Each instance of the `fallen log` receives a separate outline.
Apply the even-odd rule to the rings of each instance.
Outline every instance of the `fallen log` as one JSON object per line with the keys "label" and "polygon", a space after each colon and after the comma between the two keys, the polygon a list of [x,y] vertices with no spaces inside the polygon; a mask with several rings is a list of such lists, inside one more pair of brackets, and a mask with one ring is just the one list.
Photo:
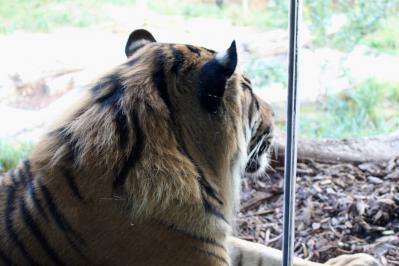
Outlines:
{"label": "fallen log", "polygon": [[[395,134],[381,136],[355,139],[325,139],[321,140],[309,139],[300,139],[298,142],[298,161],[312,160],[317,162],[334,164],[343,163],[351,163],[356,165],[367,162],[382,162],[391,160],[393,158],[399,157],[399,132],[394,133]],[[275,145],[276,147],[272,153],[272,164],[278,166],[284,165],[285,141],[285,136],[282,134],[277,134],[275,141]]]}
{"label": "fallen log", "polygon": [[63,90],[59,88],[51,88],[50,83],[54,80],[60,77],[82,71],[84,69],[78,68],[73,68],[71,69],[63,69],[48,73],[40,77],[33,80],[26,80],[17,73],[9,76],[9,78],[13,81],[15,88],[16,92],[20,95],[25,96],[29,96],[38,95],[40,96],[44,94],[55,94],[46,90],[50,89],[58,91],[66,91],[70,89],[71,85],[68,83],[63,86]]}

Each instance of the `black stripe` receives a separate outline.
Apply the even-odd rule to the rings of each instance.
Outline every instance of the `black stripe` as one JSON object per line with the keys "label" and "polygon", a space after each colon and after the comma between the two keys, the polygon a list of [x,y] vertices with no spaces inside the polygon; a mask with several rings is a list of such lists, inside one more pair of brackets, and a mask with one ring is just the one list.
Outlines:
{"label": "black stripe", "polygon": [[12,185],[15,186],[19,183],[18,182],[16,179],[15,174],[15,168],[13,168],[10,172],[9,174],[11,179]]}
{"label": "black stripe", "polygon": [[92,87],[91,90],[93,93],[94,94],[96,95],[102,92],[107,89],[111,85],[113,80],[114,80],[114,77],[118,77],[114,74],[110,74],[109,76],[103,78]]}
{"label": "black stripe", "polygon": [[172,106],[169,96],[164,67],[165,63],[165,55],[164,55],[162,50],[160,49],[155,51],[155,59],[154,63],[155,71],[154,71],[152,76],[155,86],[157,89],[160,96],[163,100],[169,110],[169,112],[171,112]]}
{"label": "black stripe", "polygon": [[258,261],[257,266],[262,266],[263,264],[263,260],[261,256],[258,258]]}
{"label": "black stripe", "polygon": [[221,205],[223,205],[224,204],[221,198],[211,186],[207,180],[204,176],[203,172],[199,169],[198,170],[200,177],[199,182],[204,191],[207,195],[211,197],[215,200]]}
{"label": "black stripe", "polygon": [[213,206],[210,203],[204,196],[203,194],[202,196],[203,206],[206,212],[207,212],[223,220],[227,223],[229,222],[227,220],[222,213]]}
{"label": "black stripe", "polygon": [[210,257],[212,257],[220,261],[221,262],[226,265],[229,265],[227,260],[221,256],[218,255],[212,252],[208,251],[195,247],[193,247],[193,249]]}
{"label": "black stripe", "polygon": [[[251,138],[250,143],[250,150],[253,150],[255,147],[260,141],[260,139],[264,136],[261,134],[259,134],[258,130],[260,129],[262,125],[262,121],[257,125],[256,129],[254,128],[252,128],[252,132],[256,132],[255,135]],[[253,154],[252,157],[256,156],[257,155]]]}
{"label": "black stripe", "polygon": [[99,83],[103,85],[97,85],[93,88],[93,92],[99,89],[94,89],[98,86],[102,88],[108,89],[109,91],[95,99],[96,102],[104,106],[113,106],[118,103],[121,98],[123,97],[124,93],[124,86],[121,79],[118,75],[114,74],[109,76],[107,80],[105,82],[101,82]]}
{"label": "black stripe", "polygon": [[190,154],[189,154],[183,139],[179,133],[181,132],[176,133],[178,134],[174,134],[181,139],[177,142],[181,143],[181,145],[179,150],[190,160],[196,169],[196,170],[199,174],[200,177],[199,180],[200,187],[203,188],[202,192],[204,192],[210,197],[217,201],[220,205],[224,205],[223,201],[209,183],[205,176],[203,172],[194,161]]}
{"label": "black stripe", "polygon": [[196,236],[189,233],[183,230],[179,229],[174,225],[173,224],[171,225],[164,225],[168,227],[166,228],[174,232],[179,233],[194,239],[199,241],[204,242],[207,244],[215,246],[224,250],[225,252],[226,250],[225,246],[217,242],[216,240],[202,237]]}
{"label": "black stripe", "polygon": [[251,92],[251,100],[249,108],[248,115],[249,126],[251,127],[253,117],[254,109],[254,103],[255,99],[254,101],[255,98],[253,94]]}
{"label": "black stripe", "polygon": [[212,54],[215,54],[217,52],[215,51],[214,50],[203,47],[200,48],[207,50],[205,51],[207,51]]}
{"label": "black stripe", "polygon": [[173,64],[171,70],[173,73],[177,75],[185,60],[183,53],[178,49],[176,47],[172,46],[172,50],[174,59]]}
{"label": "black stripe", "polygon": [[270,126],[268,127],[266,127],[263,134],[268,136],[269,135],[272,133],[272,127]]}
{"label": "black stripe", "polygon": [[226,219],[222,213],[221,213],[213,206],[210,203],[206,198],[206,196],[212,197],[214,199],[220,204],[223,205],[223,201],[220,198],[207,181],[202,171],[197,165],[188,152],[183,139],[181,137],[181,142],[180,140],[181,146],[181,151],[193,164],[200,176],[199,184],[199,186],[205,189],[201,189],[201,194],[203,205],[205,211],[223,220],[227,223],[228,223],[227,219]]}
{"label": "black stripe", "polygon": [[[205,211],[223,220],[227,223],[228,223],[227,219],[225,218],[223,214],[214,207],[206,198],[206,196],[212,197],[214,199],[220,204],[223,205],[223,202],[213,189],[211,187],[204,176],[202,171],[196,164],[187,151],[183,141],[182,151],[186,156],[193,164],[197,171],[200,175],[200,178],[199,183],[202,189],[201,190],[201,194],[203,205]],[[206,186],[207,183],[210,186]]]}
{"label": "black stripe", "polygon": [[239,251],[238,262],[237,266],[243,266],[243,256],[241,248]]}
{"label": "black stripe", "polygon": [[122,108],[123,107],[115,107],[114,112],[115,114],[116,130],[119,137],[119,142],[121,149],[125,149],[127,142],[129,138],[129,132],[127,118]]}
{"label": "black stripe", "polygon": [[80,149],[78,145],[77,139],[74,138],[71,132],[68,132],[68,128],[62,127],[52,132],[53,133],[57,136],[62,143],[60,144],[65,144],[67,145],[70,152],[67,156],[67,159],[71,161],[72,164],[75,163],[76,158],[78,158],[80,153]]}
{"label": "black stripe", "polygon": [[192,52],[199,56],[200,56],[200,49],[198,49],[198,48],[191,45],[186,45],[187,48]]}
{"label": "black stripe", "polygon": [[24,169],[25,171],[31,175],[27,176],[30,178],[32,176],[31,173],[31,167],[30,162],[29,160],[25,160],[23,161]]}
{"label": "black stripe", "polygon": [[16,188],[12,186],[11,185],[8,189],[7,194],[8,192],[5,214],[5,227],[8,234],[10,238],[15,244],[16,246],[20,251],[23,257],[25,258],[29,265],[37,265],[29,253],[28,253],[26,248],[22,241],[19,238],[16,232],[13,227],[13,221],[12,217],[14,210],[15,212],[15,207],[14,205]]}
{"label": "black stripe", "polygon": [[136,113],[133,113],[132,116],[133,121],[133,125],[135,129],[135,138],[136,138],[134,146],[128,158],[125,162],[121,170],[118,175],[115,176],[113,182],[113,188],[117,190],[121,188],[124,184],[126,180],[129,170],[132,169],[139,160],[144,147],[143,144],[144,137],[142,132],[140,128],[139,121],[138,117]]}
{"label": "black stripe", "polygon": [[268,146],[266,142],[265,141],[263,142],[262,143],[259,148],[258,153],[259,155],[263,153]]}
{"label": "black stripe", "polygon": [[241,81],[241,85],[244,89],[252,91],[252,87],[248,84],[243,81]]}
{"label": "black stripe", "polygon": [[61,260],[54,250],[52,248],[48,242],[48,241],[41,231],[38,226],[34,221],[26,206],[25,201],[21,197],[20,203],[20,207],[21,215],[23,219],[25,224],[29,229],[31,233],[32,233],[39,243],[40,245],[50,258],[56,265],[65,265]]}
{"label": "black stripe", "polygon": [[32,201],[35,207],[43,218],[48,222],[49,220],[47,215],[40,201],[37,196],[35,189],[35,188],[32,181],[29,181],[27,188],[30,195],[32,199]]}
{"label": "black stripe", "polygon": [[199,239],[199,240],[204,242],[208,244],[208,245],[212,245],[222,249],[225,251],[227,251],[225,247],[226,246],[224,246],[221,244],[212,239],[204,238],[201,237],[197,239]]}
{"label": "black stripe", "polygon": [[194,162],[192,158],[190,156],[185,149],[183,146],[183,150],[186,156],[189,158],[196,168],[200,175],[200,178],[199,182],[200,186],[204,188],[205,189],[201,189],[201,194],[203,205],[205,211],[223,220],[227,223],[228,223],[227,219],[225,218],[223,214],[216,209],[206,198],[206,196],[209,196],[213,198],[219,203],[223,206],[223,201],[219,198],[214,190],[210,187],[209,183],[208,182],[209,187],[203,187],[205,181],[205,183],[207,183],[206,179],[204,177],[202,172],[199,168]]}
{"label": "black stripe", "polygon": [[213,206],[210,203],[206,198],[207,195],[217,201],[220,205],[224,204],[220,197],[209,184],[202,171],[196,164],[189,154],[184,144],[184,142],[182,142],[182,151],[186,156],[193,164],[200,176],[199,183],[202,189],[201,190],[201,195],[203,203],[204,209],[208,212],[222,219],[227,223],[228,223],[227,219]]}
{"label": "black stripe", "polygon": [[260,109],[259,102],[257,98],[253,95],[253,97],[255,102],[255,106],[256,106],[258,112]]}
{"label": "black stripe", "polygon": [[140,57],[136,57],[134,58],[129,60],[124,64],[128,66],[133,66],[139,61]]}
{"label": "black stripe", "polygon": [[247,77],[243,76],[242,76],[246,83],[247,82],[249,84],[251,84],[251,82]]}
{"label": "black stripe", "polygon": [[[264,139],[264,133],[262,133],[258,132],[261,134],[257,135],[256,139],[256,143],[260,143],[262,139],[263,137]],[[262,126],[262,123],[261,124]]]}
{"label": "black stripe", "polygon": [[[107,80],[103,83],[102,87],[107,87],[110,91],[96,100],[96,102],[101,104],[102,106],[115,108],[113,110],[115,118],[116,128],[117,133],[119,136],[119,141],[121,148],[125,148],[128,137],[127,119],[125,113],[124,115],[123,109],[119,106],[120,102],[124,95],[125,88],[120,77],[115,74],[109,76]],[[133,61],[137,60],[139,58],[135,58]],[[100,86],[99,84],[95,86]]]}
{"label": "black stripe", "polygon": [[48,222],[48,217],[38,197],[37,196],[35,188],[33,182],[33,176],[32,174],[29,160],[25,160],[24,163],[25,170],[27,182],[27,190],[30,196],[35,207],[43,218]]}
{"label": "black stripe", "polygon": [[20,168],[18,173],[21,179],[23,179],[23,182],[27,182],[26,183],[30,182],[33,178],[31,171],[30,163],[29,160],[24,160],[23,163],[23,168]]}
{"label": "black stripe", "polygon": [[25,186],[26,188],[27,184],[28,181],[24,171],[23,168],[20,168],[18,171],[18,179],[19,183],[21,183],[24,188]]}
{"label": "black stripe", "polygon": [[64,178],[65,179],[68,186],[72,193],[78,200],[83,201],[84,201],[84,199],[75,181],[75,176],[71,174],[69,170],[65,168],[62,168],[61,171]]}
{"label": "black stripe", "polygon": [[84,241],[79,235],[72,227],[65,217],[64,216],[59,210],[57,206],[54,201],[53,197],[47,187],[43,184],[41,184],[40,187],[45,201],[47,205],[49,211],[56,224],[62,232],[64,232],[68,237],[68,235],[72,235],[79,243],[84,244]]}
{"label": "black stripe", "polygon": [[4,265],[15,265],[11,262],[13,261],[0,249],[0,260],[3,261]]}

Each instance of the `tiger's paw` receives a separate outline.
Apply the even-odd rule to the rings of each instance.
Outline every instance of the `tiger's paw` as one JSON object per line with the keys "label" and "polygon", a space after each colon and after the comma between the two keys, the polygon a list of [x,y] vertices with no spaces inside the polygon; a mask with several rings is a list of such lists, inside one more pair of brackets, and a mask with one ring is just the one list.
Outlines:
{"label": "tiger's paw", "polygon": [[337,266],[381,266],[381,265],[375,258],[370,255],[362,253],[357,253],[359,254],[347,255],[342,255],[332,259],[326,262],[326,265]]}

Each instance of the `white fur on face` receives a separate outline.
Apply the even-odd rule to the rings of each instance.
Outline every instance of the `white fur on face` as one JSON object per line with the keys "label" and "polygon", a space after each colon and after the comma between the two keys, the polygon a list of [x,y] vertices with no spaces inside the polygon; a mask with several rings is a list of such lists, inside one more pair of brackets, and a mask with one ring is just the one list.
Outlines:
{"label": "white fur on face", "polygon": [[[262,137],[262,138],[249,153],[247,157],[247,161],[246,166],[247,166],[251,159],[256,160],[259,165],[258,169],[254,172],[246,172],[244,173],[252,177],[258,177],[265,173],[267,167],[268,167],[269,163],[269,159],[267,149],[261,154],[257,155],[260,147],[264,140],[264,139],[268,137],[266,135]],[[261,116],[259,112],[255,114],[254,113],[254,118],[252,122],[252,125],[249,125],[249,132],[251,133],[246,135],[249,136],[247,141],[249,146],[252,137],[257,132],[252,132],[254,129],[254,131],[258,130],[258,129],[260,122]]]}
{"label": "white fur on face", "polygon": [[233,206],[233,211],[234,213],[238,212],[240,203],[241,183],[241,177],[243,176],[247,161],[248,161],[247,146],[248,145],[243,133],[244,132],[239,132],[238,141],[239,145],[239,149],[236,157],[232,165],[231,165],[232,187],[232,192],[234,205]]}

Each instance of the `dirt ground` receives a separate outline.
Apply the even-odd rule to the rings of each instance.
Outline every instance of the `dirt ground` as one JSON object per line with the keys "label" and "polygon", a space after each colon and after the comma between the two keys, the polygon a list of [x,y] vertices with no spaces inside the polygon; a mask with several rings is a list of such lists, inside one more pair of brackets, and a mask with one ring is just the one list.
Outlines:
{"label": "dirt ground", "polygon": [[[338,255],[362,252],[371,254],[380,260],[383,265],[399,265],[399,157],[386,163],[367,163],[358,165],[346,164],[331,165],[318,163],[311,161],[299,163],[297,175],[295,255],[315,261],[322,262]],[[243,238],[277,248],[281,248],[282,240],[283,197],[283,168],[277,168],[266,176],[256,179],[248,177],[243,179],[243,186],[241,212],[239,216],[239,235]]]}

